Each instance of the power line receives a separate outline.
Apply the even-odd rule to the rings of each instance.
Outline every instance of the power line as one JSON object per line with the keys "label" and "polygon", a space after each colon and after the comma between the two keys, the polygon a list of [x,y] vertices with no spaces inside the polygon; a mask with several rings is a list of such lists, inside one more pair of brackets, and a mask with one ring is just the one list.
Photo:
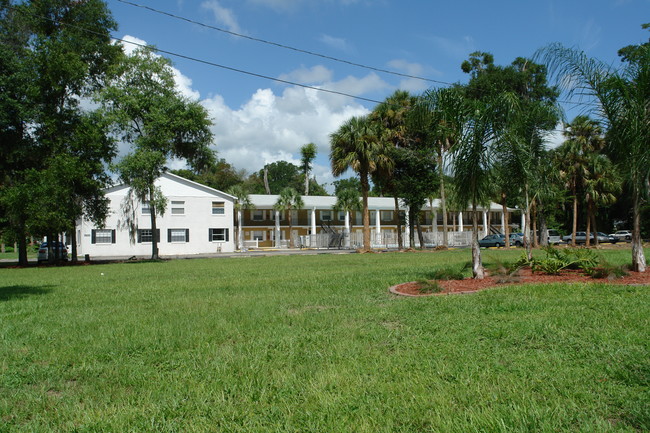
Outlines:
{"label": "power line", "polygon": [[[325,88],[308,85],[265,75],[236,68],[178,53],[166,50],[153,46],[139,43],[112,36],[114,40],[140,47],[147,48],[157,52],[203,64],[235,72],[286,84],[313,90],[347,97],[381,105],[381,101],[376,100]],[[102,33],[73,24],[58,22],[60,24],[75,28],[87,33],[102,36],[106,36]],[[51,18],[27,12],[31,16],[53,22],[57,22],[53,18]]]}
{"label": "power line", "polygon": [[147,10],[156,13],[180,20],[206,28],[214,30],[234,36],[269,45],[306,54],[349,65],[374,71],[423,81],[451,86],[454,84],[446,82],[418,76],[398,72],[371,66],[366,65],[335,57],[271,41],[246,35],[204,23],[148,6],[136,3],[126,0],[116,0],[122,3]]}

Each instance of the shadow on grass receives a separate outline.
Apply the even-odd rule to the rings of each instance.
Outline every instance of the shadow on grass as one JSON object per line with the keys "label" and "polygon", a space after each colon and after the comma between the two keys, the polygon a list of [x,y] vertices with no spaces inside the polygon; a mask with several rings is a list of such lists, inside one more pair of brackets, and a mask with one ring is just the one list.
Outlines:
{"label": "shadow on grass", "polygon": [[29,296],[38,295],[44,295],[50,293],[53,288],[46,286],[35,287],[29,286],[15,285],[17,286],[10,286],[0,287],[0,302],[16,299],[24,298]]}

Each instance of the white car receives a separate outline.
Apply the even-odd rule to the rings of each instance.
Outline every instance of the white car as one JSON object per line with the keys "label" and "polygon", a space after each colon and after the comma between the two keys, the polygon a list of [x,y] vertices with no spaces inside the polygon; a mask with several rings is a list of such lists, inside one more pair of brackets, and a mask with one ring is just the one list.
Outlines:
{"label": "white car", "polygon": [[619,239],[620,240],[625,240],[630,241],[632,238],[632,232],[628,230],[620,230],[610,235]]}

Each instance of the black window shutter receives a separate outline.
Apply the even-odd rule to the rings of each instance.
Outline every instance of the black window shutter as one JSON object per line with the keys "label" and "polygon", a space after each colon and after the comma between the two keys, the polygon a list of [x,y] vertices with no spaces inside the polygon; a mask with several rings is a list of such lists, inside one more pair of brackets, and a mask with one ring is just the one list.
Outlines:
{"label": "black window shutter", "polygon": [[138,229],[137,232],[137,243],[141,243],[142,242],[141,237],[141,229]]}
{"label": "black window shutter", "polygon": [[229,240],[229,229],[224,229],[225,231],[225,241],[228,242]]}
{"label": "black window shutter", "polygon": [[113,229],[111,231],[111,243],[115,244],[116,242],[116,231],[117,230]]}
{"label": "black window shutter", "polygon": [[96,231],[97,230],[93,229],[91,231],[91,244],[95,244],[96,242]]}
{"label": "black window shutter", "polygon": [[171,242],[172,240],[171,236],[172,236],[171,234],[172,230],[170,229],[168,229],[168,242]]}
{"label": "black window shutter", "polygon": [[212,240],[213,229],[209,228],[211,229],[208,229],[209,236],[208,241],[211,242]]}
{"label": "black window shutter", "polygon": [[186,242],[189,242],[189,229],[185,229],[186,235]]}

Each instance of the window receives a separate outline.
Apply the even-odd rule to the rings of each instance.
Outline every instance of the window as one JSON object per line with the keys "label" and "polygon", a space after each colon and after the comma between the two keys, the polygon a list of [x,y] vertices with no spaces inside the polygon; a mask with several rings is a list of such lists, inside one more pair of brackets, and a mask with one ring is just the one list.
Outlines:
{"label": "window", "polygon": [[93,229],[91,233],[91,244],[110,244],[115,243],[115,229]]}
{"label": "window", "polygon": [[338,214],[338,220],[341,221],[345,221],[345,217],[346,213],[345,211],[339,211]]}
{"label": "window", "polygon": [[212,215],[224,215],[225,213],[225,202],[212,202]]}
{"label": "window", "polygon": [[189,242],[189,229],[168,229],[168,242]]}
{"label": "window", "polygon": [[381,221],[392,221],[393,217],[393,211],[381,211]]}
{"label": "window", "polygon": [[255,221],[263,221],[264,219],[264,210],[253,210],[252,213],[252,220]]}
{"label": "window", "polygon": [[184,206],[185,201],[172,201],[171,204],[171,214],[174,215],[184,215],[185,211]]}
{"label": "window", "polygon": [[[152,230],[150,229],[138,229],[137,236],[137,242],[140,243],[148,243],[152,242],[153,239],[152,234]],[[160,231],[158,228],[156,231],[156,236],[158,243],[160,240]]]}
{"label": "window", "polygon": [[229,239],[229,229],[221,228],[210,228],[209,231],[209,241],[212,242],[227,242]]}
{"label": "window", "polygon": [[320,211],[321,221],[331,221],[332,219],[332,212],[329,210],[322,210]]}
{"label": "window", "polygon": [[252,232],[252,240],[263,241],[264,241],[264,236],[265,232],[263,231],[257,231],[257,230]]}
{"label": "window", "polygon": [[142,214],[145,215],[149,215],[151,214],[151,210],[149,202],[143,202],[142,205]]}

